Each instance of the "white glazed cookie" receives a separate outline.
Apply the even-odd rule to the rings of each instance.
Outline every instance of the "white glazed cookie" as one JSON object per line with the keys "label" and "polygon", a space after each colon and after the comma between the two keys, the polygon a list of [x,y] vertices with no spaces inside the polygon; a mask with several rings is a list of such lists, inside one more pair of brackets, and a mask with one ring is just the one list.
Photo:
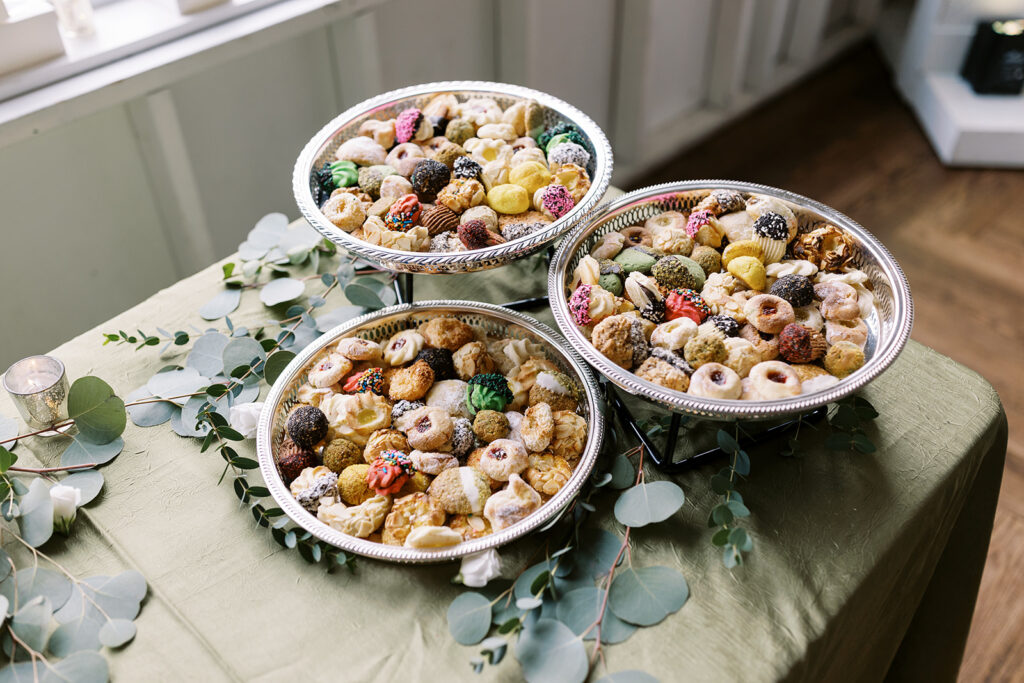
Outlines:
{"label": "white glazed cookie", "polygon": [[374,496],[360,505],[348,507],[341,503],[320,507],[317,514],[318,519],[340,532],[360,538],[366,538],[380,527],[386,517],[391,506],[391,498],[387,496]]}
{"label": "white glazed cookie", "polygon": [[416,330],[404,330],[392,336],[384,347],[383,359],[393,366],[403,365],[413,360],[424,346],[424,338]]}
{"label": "white glazed cookie", "polygon": [[423,548],[432,548],[452,546],[462,542],[463,538],[459,532],[446,526],[421,526],[412,530],[408,535],[405,541],[406,547]]}
{"label": "white glazed cookie", "polygon": [[509,479],[508,488],[491,495],[484,507],[484,515],[490,522],[493,529],[497,531],[507,528],[524,519],[538,509],[543,502],[540,494],[531,487],[516,474],[512,474]]}

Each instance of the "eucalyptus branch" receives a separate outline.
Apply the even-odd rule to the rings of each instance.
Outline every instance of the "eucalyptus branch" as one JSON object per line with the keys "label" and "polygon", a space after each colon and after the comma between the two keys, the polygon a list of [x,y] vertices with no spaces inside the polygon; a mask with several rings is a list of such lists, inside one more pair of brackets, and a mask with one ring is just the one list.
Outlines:
{"label": "eucalyptus branch", "polygon": [[20,435],[6,439],[0,441],[0,445],[12,442],[15,442],[28,437],[34,436],[66,427],[70,426],[74,424],[74,420],[66,420],[44,428],[39,430]]}
{"label": "eucalyptus branch", "polygon": [[98,467],[99,463],[90,463],[84,464],[44,468],[33,468],[12,466],[8,467],[7,471],[40,474],[66,471],[90,469]]}

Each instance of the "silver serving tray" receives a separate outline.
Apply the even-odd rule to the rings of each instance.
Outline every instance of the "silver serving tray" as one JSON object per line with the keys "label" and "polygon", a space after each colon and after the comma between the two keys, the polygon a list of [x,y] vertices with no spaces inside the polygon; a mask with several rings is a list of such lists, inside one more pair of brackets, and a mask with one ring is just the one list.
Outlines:
{"label": "silver serving tray", "polygon": [[[598,372],[629,393],[648,399],[672,411],[715,420],[760,420],[809,411],[847,396],[869,383],[889,366],[905,346],[912,328],[913,306],[909,285],[901,268],[886,248],[869,232],[850,218],[827,206],[803,196],[768,186],[725,180],[692,180],[642,188],[603,205],[563,240],[549,270],[548,288],[552,311],[558,326],[569,342]],[[746,401],[703,398],[667,389],[638,377],[633,372],[622,369],[596,350],[575,324],[568,311],[568,287],[579,260],[589,253],[602,235],[637,224],[662,211],[689,211],[711,190],[718,188],[732,189],[742,193],[767,195],[787,202],[798,218],[800,233],[807,232],[825,220],[852,235],[859,246],[853,264],[869,276],[875,297],[875,311],[865,322],[870,330],[865,352],[868,359],[863,367],[831,388],[816,393],[769,401]]]}
{"label": "silver serving tray", "polygon": [[[272,496],[283,511],[298,525],[326,543],[356,554],[399,563],[436,563],[455,559],[484,550],[504,545],[532,531],[563,512],[586,481],[594,466],[603,441],[604,425],[599,388],[588,367],[554,330],[522,314],[492,304],[458,301],[425,301],[387,308],[349,321],[324,334],[292,360],[271,388],[260,417],[257,432],[257,454],[261,473]],[[508,529],[450,547],[435,549],[422,549],[380,544],[348,535],[335,530],[301,507],[282,480],[277,464],[277,452],[283,438],[287,413],[294,403],[297,389],[306,379],[307,366],[324,348],[342,338],[354,336],[375,341],[385,341],[397,332],[439,316],[453,316],[474,327],[499,337],[525,338],[543,346],[547,357],[565,373],[577,379],[586,394],[579,411],[589,424],[587,440],[580,461],[566,485],[536,512]]]}
{"label": "silver serving tray", "polygon": [[[322,128],[307,144],[298,157],[293,173],[293,192],[301,213],[315,229],[335,244],[389,271],[432,274],[461,273],[498,267],[541,250],[579,223],[598,203],[609,185],[613,163],[612,150],[605,135],[595,122],[575,107],[543,92],[508,84],[478,81],[450,81],[413,86],[385,93],[365,101],[345,111]],[[322,213],[313,198],[311,172],[334,158],[334,152],[341,143],[356,135],[360,124],[370,118],[386,120],[413,106],[422,107],[437,93],[454,93],[462,100],[477,96],[493,98],[503,109],[520,100],[533,99],[545,108],[545,126],[564,121],[575,124],[589,141],[595,152],[587,169],[591,179],[591,188],[572,210],[543,229],[515,241],[474,251],[445,253],[411,252],[379,247],[353,237],[335,227]]]}

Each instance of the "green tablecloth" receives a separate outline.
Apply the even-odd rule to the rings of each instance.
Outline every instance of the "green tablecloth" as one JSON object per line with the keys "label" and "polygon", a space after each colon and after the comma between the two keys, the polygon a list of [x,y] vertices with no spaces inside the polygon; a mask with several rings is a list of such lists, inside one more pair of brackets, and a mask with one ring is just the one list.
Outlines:
{"label": "green tablecloth", "polygon": [[[710,542],[704,520],[717,498],[710,490],[708,468],[677,477],[688,497],[684,508],[665,523],[635,531],[634,562],[677,566],[689,580],[692,596],[683,609],[606,651],[610,671],[639,667],[664,680],[877,680],[885,677],[953,681],[959,664],[986,552],[1006,447],[1006,422],[996,393],[980,376],[912,341],[893,367],[863,392],[881,412],[871,438],[880,448],[873,456],[825,452],[820,435],[806,434],[807,455],[795,460],[755,451],[751,476],[739,487],[753,514],[748,526],[757,544],[744,567],[727,571]],[[240,504],[228,484],[216,485],[223,463],[215,453],[200,454],[198,441],[177,437],[168,426],[141,429],[129,424],[124,452],[104,469],[107,483],[102,497],[81,512],[77,530],[62,548],[67,567],[82,575],[136,568],[147,577],[150,592],[138,620],[138,636],[130,646],[108,654],[115,680],[260,680],[433,681],[471,678],[469,662],[477,650],[456,645],[447,632],[445,611],[459,589],[449,583],[458,566],[402,567],[361,559],[355,575],[311,565],[277,545]],[[54,350],[73,378],[89,373],[104,377],[122,396],[138,387],[163,363],[152,349],[101,346],[100,330],[202,326],[196,310],[219,289],[219,263],[161,292],[139,306]],[[544,265],[537,259],[470,276],[420,276],[415,298],[463,298],[501,302],[543,292]],[[56,463],[61,444],[38,440],[18,446],[22,462]],[[232,318],[236,324],[258,324],[268,314],[251,291]],[[483,677],[487,680],[518,680],[519,668],[511,656]],[[511,566],[520,555],[515,548],[505,552]],[[5,395],[0,410],[15,415]],[[327,308],[344,303],[333,294]]]}

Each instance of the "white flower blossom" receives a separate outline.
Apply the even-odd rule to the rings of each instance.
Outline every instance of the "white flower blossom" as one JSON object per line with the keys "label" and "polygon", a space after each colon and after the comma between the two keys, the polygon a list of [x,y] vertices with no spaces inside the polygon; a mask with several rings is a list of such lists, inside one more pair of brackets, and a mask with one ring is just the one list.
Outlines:
{"label": "white flower blossom", "polygon": [[264,404],[261,402],[255,402],[231,406],[229,414],[229,422],[230,426],[239,432],[243,437],[248,439],[255,438],[259,418]]}
{"label": "white flower blossom", "polygon": [[462,560],[460,570],[463,584],[469,587],[483,587],[492,579],[499,577],[501,573],[501,563],[499,554],[494,548],[465,556]]}
{"label": "white flower blossom", "polygon": [[53,506],[53,519],[54,529],[63,534],[67,535],[76,517],[77,508],[81,501],[81,491],[73,487],[58,484],[51,487],[49,492]]}

